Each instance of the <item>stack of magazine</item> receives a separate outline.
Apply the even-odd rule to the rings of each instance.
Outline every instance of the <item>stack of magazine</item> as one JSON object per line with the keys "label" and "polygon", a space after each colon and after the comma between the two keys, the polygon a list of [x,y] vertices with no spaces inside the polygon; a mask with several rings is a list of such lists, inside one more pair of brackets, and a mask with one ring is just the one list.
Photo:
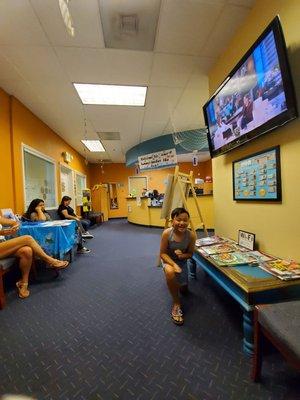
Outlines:
{"label": "stack of magazine", "polygon": [[196,246],[197,247],[215,245],[213,244],[218,244],[226,241],[222,238],[216,235],[213,236],[210,236],[202,238],[197,239],[195,244]]}
{"label": "stack of magazine", "polygon": [[298,262],[281,259],[264,254],[259,251],[251,251],[239,245],[234,241],[230,239],[226,239],[215,235],[213,236],[197,239],[196,243],[197,251],[206,258],[210,258],[216,264],[223,267],[227,266],[250,265],[254,265],[277,277],[282,280],[300,279],[300,266]]}
{"label": "stack of magazine", "polygon": [[280,259],[277,259],[273,260],[264,262],[259,265],[260,267],[261,268],[282,280],[286,280],[299,279],[300,277],[300,266],[298,262],[288,260]]}

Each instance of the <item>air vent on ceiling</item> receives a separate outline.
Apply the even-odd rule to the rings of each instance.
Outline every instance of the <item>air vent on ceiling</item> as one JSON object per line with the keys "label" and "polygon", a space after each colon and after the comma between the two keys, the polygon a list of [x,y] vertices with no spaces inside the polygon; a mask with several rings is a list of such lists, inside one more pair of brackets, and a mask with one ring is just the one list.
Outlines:
{"label": "air vent on ceiling", "polygon": [[118,132],[97,132],[97,134],[100,140],[120,140],[120,133]]}
{"label": "air vent on ceiling", "polygon": [[127,33],[137,33],[138,31],[139,26],[139,22],[137,14],[119,14],[119,26],[120,32]]}

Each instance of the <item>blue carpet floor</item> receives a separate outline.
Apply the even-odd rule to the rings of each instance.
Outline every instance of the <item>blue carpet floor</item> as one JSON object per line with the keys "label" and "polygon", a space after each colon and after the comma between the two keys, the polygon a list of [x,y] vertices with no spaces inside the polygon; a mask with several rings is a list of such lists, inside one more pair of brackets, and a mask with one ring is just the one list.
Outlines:
{"label": "blue carpet floor", "polygon": [[231,399],[244,400],[300,400],[299,376],[287,366],[279,354],[270,350],[265,359],[262,384],[255,384],[250,381],[250,359],[242,352],[242,337],[241,312],[237,304],[202,273],[198,271],[198,279],[190,281],[191,294],[184,300],[185,324],[181,327],[175,326],[170,319],[171,302],[161,269],[156,267],[161,229],[132,226],[123,219],[105,223],[92,231],[96,238],[87,242],[92,253],[78,256],[72,265],[56,280],[45,278],[40,282],[31,285],[31,296],[25,300],[18,299],[13,289],[8,289],[6,308],[0,312],[0,393],[23,393],[41,400],[109,400],[113,399],[130,400],[227,400]]}

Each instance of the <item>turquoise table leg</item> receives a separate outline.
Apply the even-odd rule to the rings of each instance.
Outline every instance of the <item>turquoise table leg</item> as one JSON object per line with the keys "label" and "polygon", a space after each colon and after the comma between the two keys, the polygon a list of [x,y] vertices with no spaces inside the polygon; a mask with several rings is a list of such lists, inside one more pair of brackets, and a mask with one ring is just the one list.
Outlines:
{"label": "turquoise table leg", "polygon": [[254,322],[253,311],[249,311],[243,310],[243,332],[244,330],[243,348],[244,352],[249,356],[252,356],[254,352]]}
{"label": "turquoise table leg", "polygon": [[197,265],[195,261],[196,260],[190,259],[188,261],[190,277],[193,279],[197,279],[196,270]]}

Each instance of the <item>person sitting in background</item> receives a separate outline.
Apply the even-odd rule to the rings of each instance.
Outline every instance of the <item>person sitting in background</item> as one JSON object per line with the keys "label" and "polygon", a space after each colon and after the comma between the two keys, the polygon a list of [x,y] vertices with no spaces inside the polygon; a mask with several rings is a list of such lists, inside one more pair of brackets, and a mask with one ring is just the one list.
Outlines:
{"label": "person sitting in background", "polygon": [[92,236],[87,230],[90,225],[90,221],[88,220],[83,219],[75,214],[74,210],[70,207],[70,203],[72,199],[68,196],[63,196],[63,197],[60,204],[58,208],[58,214],[60,215],[61,219],[66,219],[75,220],[81,231],[83,239],[84,238],[93,238],[93,234]]}
{"label": "person sitting in background", "polygon": [[[43,200],[41,199],[34,199],[30,204],[27,211],[26,212],[23,216],[26,220],[30,220],[34,222],[40,221],[38,222],[50,221],[51,219],[50,215],[45,211],[45,204]],[[82,254],[91,252],[90,251],[90,250],[83,246],[83,241],[81,233],[78,235],[78,239],[77,252]]]}
{"label": "person sitting in background", "polygon": [[[69,261],[62,261],[54,258],[46,254],[36,241],[31,236],[27,235],[16,237],[5,241],[5,236],[15,235],[19,228],[19,222],[14,220],[5,218],[0,216],[0,259],[12,256],[19,258],[19,267],[21,271],[21,279],[16,284],[18,294],[20,298],[25,298],[29,296],[28,284],[29,274],[34,256],[38,257],[47,263],[51,268],[60,269],[64,269],[69,265]],[[7,228],[3,229],[2,225],[9,227]]]}
{"label": "person sitting in background", "polygon": [[40,199],[36,199],[32,200],[26,212],[24,213],[23,218],[27,220],[29,220],[33,222],[39,221],[43,222],[48,221],[51,219],[49,214],[45,211],[45,205],[44,200]]}
{"label": "person sitting in background", "polygon": [[58,213],[61,219],[64,219],[75,220],[78,228],[78,242],[77,253],[83,254],[87,253],[91,252],[90,251],[87,247],[83,246],[83,239],[86,238],[93,238],[93,234],[92,236],[86,229],[90,224],[90,221],[82,219],[81,219],[76,215],[74,211],[70,206],[71,198],[68,196],[63,196],[60,206],[58,208]]}

